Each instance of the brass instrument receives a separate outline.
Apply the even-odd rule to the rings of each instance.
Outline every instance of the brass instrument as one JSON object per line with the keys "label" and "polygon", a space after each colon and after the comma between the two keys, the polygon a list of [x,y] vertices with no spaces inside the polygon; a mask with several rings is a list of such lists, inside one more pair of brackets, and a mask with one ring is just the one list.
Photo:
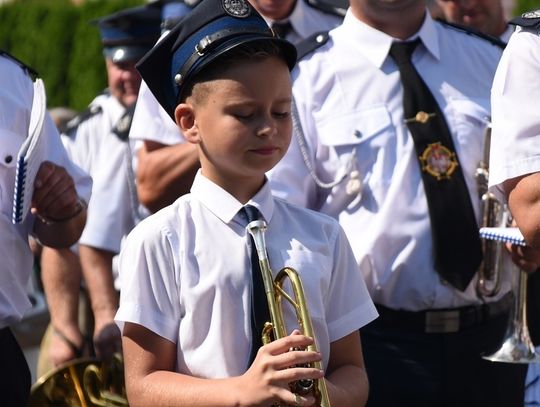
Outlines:
{"label": "brass instrument", "polygon": [[[288,301],[295,310],[299,326],[304,335],[314,338],[314,333],[301,280],[296,270],[288,267],[281,268],[274,280],[272,271],[269,264],[264,233],[266,229],[266,223],[260,219],[249,223],[247,229],[252,237],[256,247],[270,313],[271,322],[266,322],[262,334],[262,343],[266,344],[272,341],[287,336],[283,315],[282,300]],[[317,399],[317,406],[330,407],[327,389],[324,379],[318,380],[301,380],[291,384],[291,390],[299,395],[311,394]],[[294,294],[294,299],[282,288],[288,277]],[[318,369],[322,369],[322,364],[319,360],[311,365]],[[310,351],[318,351],[315,343],[306,349]]]}
{"label": "brass instrument", "polygon": [[518,281],[516,287],[517,294],[514,301],[510,322],[503,342],[500,348],[492,355],[484,356],[485,359],[495,362],[516,363],[540,363],[540,356],[536,351],[529,334],[527,323],[526,294],[527,296],[527,280],[528,276],[526,272],[515,266],[513,272],[518,275]]}
{"label": "brass instrument", "polygon": [[[513,287],[515,294],[509,325],[502,345],[495,353],[483,357],[484,359],[496,362],[515,363],[540,363],[540,355],[536,351],[529,334],[526,314],[527,273],[514,265],[511,271],[513,276],[517,276],[517,283]],[[482,227],[508,227],[511,223],[511,216],[508,206],[498,201],[494,195],[488,190],[489,162],[491,134],[491,123],[488,121],[485,131],[483,158],[480,162],[476,172],[477,185],[481,201]],[[479,270],[476,288],[478,295],[482,298],[495,296],[500,290],[500,285],[503,268],[503,257],[504,243],[495,240],[483,239],[482,244],[484,258]]]}
{"label": "brass instrument", "polygon": [[[505,208],[488,189],[489,165],[490,146],[491,136],[491,125],[488,121],[484,135],[484,143],[483,158],[479,164],[475,175],[477,183],[479,195],[481,200],[481,227],[505,227],[508,219],[508,212]],[[503,250],[503,245],[498,241],[482,239],[483,260],[479,268],[476,289],[478,294],[481,298],[494,296],[500,291],[500,281],[502,272]]]}
{"label": "brass instrument", "polygon": [[60,366],[38,379],[31,389],[28,406],[33,407],[64,406],[69,407],[91,407],[104,406],[115,407],[128,406],[124,382],[123,360],[121,355],[116,353],[110,362],[104,362],[94,358],[80,358]]}

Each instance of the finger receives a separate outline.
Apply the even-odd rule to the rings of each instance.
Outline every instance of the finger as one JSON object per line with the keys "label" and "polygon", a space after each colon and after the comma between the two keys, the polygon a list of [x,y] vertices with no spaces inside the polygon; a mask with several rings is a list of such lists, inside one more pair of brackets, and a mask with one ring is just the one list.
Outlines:
{"label": "finger", "polygon": [[36,175],[36,177],[34,183],[34,188],[36,189],[40,189],[46,183],[48,179],[54,172],[56,166],[52,162],[46,161],[44,161],[40,166]]}
{"label": "finger", "polygon": [[314,343],[313,339],[309,337],[302,334],[296,334],[292,335],[289,335],[274,341],[265,346],[268,351],[273,355],[277,355],[286,352],[292,348],[304,348]]}
{"label": "finger", "polygon": [[[51,164],[44,167],[44,175],[40,180],[35,183],[36,188],[35,188],[33,196],[33,201],[36,206],[43,205],[43,201],[54,199],[60,191],[64,190],[70,183],[66,176],[65,171],[62,167],[56,167]],[[39,188],[36,186],[39,185]]]}
{"label": "finger", "polygon": [[319,352],[312,351],[296,350],[292,350],[279,355],[275,355],[273,359],[273,365],[275,369],[283,369],[295,366],[301,365],[305,365],[320,361],[322,358]]}
{"label": "finger", "polygon": [[277,392],[276,396],[277,396],[279,400],[275,400],[285,403],[289,406],[301,406],[306,407],[314,405],[316,401],[314,397],[310,395],[301,396],[301,395],[292,392],[289,390],[283,389]]}
{"label": "finger", "polygon": [[279,383],[283,384],[283,385],[302,380],[318,380],[324,378],[324,372],[319,369],[311,367],[292,367],[290,368],[283,369],[275,372],[274,383]]}

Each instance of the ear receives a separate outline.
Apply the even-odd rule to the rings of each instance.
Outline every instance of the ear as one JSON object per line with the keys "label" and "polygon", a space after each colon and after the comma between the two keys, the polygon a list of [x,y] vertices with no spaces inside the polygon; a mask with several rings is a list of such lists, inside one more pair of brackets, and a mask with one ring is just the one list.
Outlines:
{"label": "ear", "polygon": [[175,112],[175,120],[181,132],[188,142],[195,144],[199,143],[199,133],[198,128],[196,124],[195,117],[195,113],[193,105],[188,103],[181,103],[176,107]]}

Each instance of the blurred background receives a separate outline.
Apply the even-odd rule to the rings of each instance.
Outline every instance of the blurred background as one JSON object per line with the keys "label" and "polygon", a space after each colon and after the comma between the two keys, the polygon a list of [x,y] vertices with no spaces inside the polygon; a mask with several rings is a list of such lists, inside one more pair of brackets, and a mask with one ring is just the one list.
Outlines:
{"label": "blurred background", "polygon": [[[99,32],[96,26],[88,23],[92,20],[125,8],[145,3],[145,0],[0,0],[0,49],[8,52],[35,69],[43,79],[46,86],[49,108],[60,107],[67,107],[76,111],[83,111],[94,97],[107,86],[106,73]],[[27,314],[21,323],[14,327],[14,332],[24,349],[32,372],[32,381],[36,380],[36,365],[40,342],[49,320],[46,302],[41,289],[39,264],[36,262],[34,275],[28,290],[31,296],[34,306]],[[518,15],[525,11],[540,8],[540,0],[502,0],[508,19]]]}

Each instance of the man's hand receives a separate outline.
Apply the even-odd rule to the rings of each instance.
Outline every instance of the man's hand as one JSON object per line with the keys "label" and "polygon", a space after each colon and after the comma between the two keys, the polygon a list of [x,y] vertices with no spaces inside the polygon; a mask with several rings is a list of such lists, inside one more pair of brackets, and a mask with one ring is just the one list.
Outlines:
{"label": "man's hand", "polygon": [[32,212],[43,220],[53,222],[61,222],[72,218],[82,211],[82,204],[78,197],[73,180],[64,168],[56,165],[51,162],[45,161],[41,165],[36,176],[34,187],[34,193],[32,199]]}

